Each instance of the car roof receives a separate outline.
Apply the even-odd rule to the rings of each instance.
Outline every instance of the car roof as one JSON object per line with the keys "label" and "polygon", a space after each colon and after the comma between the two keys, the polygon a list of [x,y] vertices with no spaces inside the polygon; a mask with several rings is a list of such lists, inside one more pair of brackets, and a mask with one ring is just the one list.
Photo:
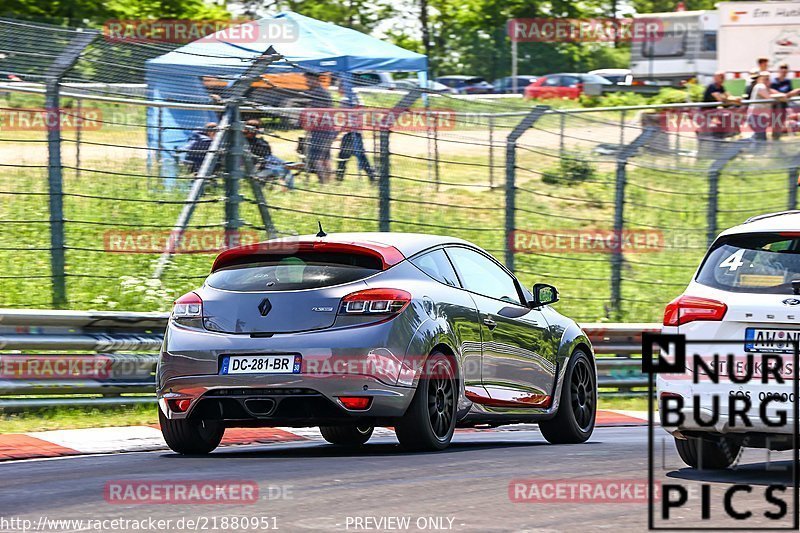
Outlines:
{"label": "car roof", "polygon": [[427,234],[388,232],[353,232],[351,233],[330,233],[323,237],[318,237],[313,234],[282,238],[267,242],[272,242],[276,240],[292,240],[297,239],[303,242],[314,242],[319,241],[343,243],[368,243],[394,247],[407,258],[419,252],[432,247],[445,244],[461,244],[476,247],[473,243],[459,238]]}
{"label": "car roof", "polygon": [[440,76],[434,79],[443,79],[464,80],[469,79],[480,78],[480,76],[460,75],[447,75],[443,76]]}
{"label": "car roof", "polygon": [[800,231],[800,210],[792,210],[765,214],[752,217],[742,224],[733,227],[724,231],[719,235],[768,232],[795,232]]}
{"label": "car roof", "polygon": [[588,74],[602,75],[603,73],[608,74],[629,74],[633,72],[629,69],[621,68],[609,68],[607,69],[596,69],[588,72]]}

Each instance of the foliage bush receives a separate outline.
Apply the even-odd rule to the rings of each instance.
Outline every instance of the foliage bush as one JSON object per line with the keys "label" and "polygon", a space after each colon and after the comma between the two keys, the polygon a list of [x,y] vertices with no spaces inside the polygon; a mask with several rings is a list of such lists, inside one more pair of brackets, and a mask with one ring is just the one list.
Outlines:
{"label": "foliage bush", "polygon": [[581,183],[593,179],[595,175],[595,169],[590,162],[577,155],[564,154],[566,155],[560,159],[559,166],[553,169],[547,170],[542,173],[542,182],[549,184],[562,184],[571,185]]}

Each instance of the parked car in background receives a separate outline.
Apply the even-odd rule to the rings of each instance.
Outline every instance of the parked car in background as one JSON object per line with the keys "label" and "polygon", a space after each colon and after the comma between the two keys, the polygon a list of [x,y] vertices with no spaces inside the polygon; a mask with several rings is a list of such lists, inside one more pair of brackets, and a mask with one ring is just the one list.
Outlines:
{"label": "parked car in background", "polygon": [[583,92],[584,84],[613,85],[612,82],[600,76],[594,74],[572,73],[559,73],[548,75],[540,78],[535,82],[525,88],[524,97],[528,99],[546,99],[550,98],[577,99]]}
{"label": "parked car in background", "polygon": [[383,88],[391,89],[395,88],[395,83],[391,73],[385,72],[357,72],[352,74],[353,80],[353,86],[358,87],[377,86]]}
{"label": "parked car in background", "polygon": [[[426,91],[446,94],[455,94],[456,90],[449,87],[441,83],[431,80],[427,80],[423,87]],[[398,80],[394,83],[395,89],[405,90],[409,90],[421,87],[419,79],[415,78],[408,78],[406,79]]]}
{"label": "parked car in background", "polygon": [[[512,93],[514,85],[514,76],[509,76],[498,79],[493,82],[495,93],[502,94]],[[527,75],[516,76],[516,94],[524,94],[524,89],[529,85],[537,80],[537,76]]]}
{"label": "parked car in background", "polygon": [[459,94],[486,94],[493,93],[494,89],[493,85],[487,82],[484,78],[464,75],[452,75],[448,76],[435,77],[435,81],[443,84],[455,90]]}
{"label": "parked car in background", "polygon": [[628,86],[633,85],[633,75],[631,69],[599,69],[588,72],[590,74],[598,75],[617,85],[623,85]]}

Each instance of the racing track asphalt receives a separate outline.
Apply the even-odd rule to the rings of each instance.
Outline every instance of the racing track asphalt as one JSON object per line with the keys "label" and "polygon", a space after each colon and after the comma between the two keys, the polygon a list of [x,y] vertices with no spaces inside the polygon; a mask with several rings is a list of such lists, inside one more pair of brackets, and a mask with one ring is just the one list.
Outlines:
{"label": "racing track asphalt", "polygon": [[[357,522],[355,517],[409,517],[410,531],[415,531],[418,519],[439,518],[439,525],[454,531],[644,531],[647,527],[647,503],[512,503],[508,497],[511,479],[526,478],[540,482],[563,479],[596,481],[621,480],[647,482],[647,427],[598,428],[586,445],[548,445],[536,429],[529,426],[519,431],[459,433],[448,450],[438,453],[410,454],[401,450],[393,437],[375,437],[362,449],[353,453],[317,441],[225,448],[205,457],[185,457],[162,451],[18,461],[0,464],[0,517],[33,519],[73,519],[155,518],[169,519],[234,516],[275,517],[279,531],[397,531],[397,523]],[[253,504],[109,504],[103,496],[107,482],[121,480],[253,480],[260,486],[260,500]],[[714,519],[722,512],[721,492],[733,483],[751,483],[756,487],[751,494],[737,493],[734,502],[739,509],[775,509],[764,504],[763,486],[775,482],[791,483],[791,477],[784,473],[763,471],[764,452],[748,449],[740,469],[720,474],[692,472],[684,468],[668,439],[663,452],[657,447],[656,462],[664,461],[656,479],[694,485],[708,481],[712,486]],[[696,491],[691,493],[691,503],[673,516],[685,521],[676,525],[700,525]],[[785,465],[786,454],[772,454],[772,465]],[[281,487],[286,498],[268,499]],[[658,441],[667,435],[656,429]],[[791,504],[788,517],[779,525],[789,525]],[[15,531],[6,524],[0,531]]]}

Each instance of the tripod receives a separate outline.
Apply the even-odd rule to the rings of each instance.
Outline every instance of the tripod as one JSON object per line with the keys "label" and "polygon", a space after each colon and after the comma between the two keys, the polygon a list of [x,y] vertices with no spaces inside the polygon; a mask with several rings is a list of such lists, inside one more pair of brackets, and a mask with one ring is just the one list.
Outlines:
{"label": "tripod", "polygon": [[265,73],[270,64],[282,58],[271,46],[263,55],[256,59],[246,72],[227,89],[228,97],[225,101],[225,109],[218,126],[219,133],[215,135],[192,184],[187,198],[154,271],[153,278],[160,279],[184,236],[197,204],[202,197],[207,183],[211,178],[217,166],[223,146],[231,147],[226,155],[226,171],[224,175],[225,199],[225,248],[237,245],[241,223],[239,216],[239,204],[242,198],[239,193],[240,182],[243,178],[249,182],[268,238],[274,238],[277,234],[271,219],[267,202],[259,182],[254,178],[252,156],[244,146],[240,106],[256,81]]}

